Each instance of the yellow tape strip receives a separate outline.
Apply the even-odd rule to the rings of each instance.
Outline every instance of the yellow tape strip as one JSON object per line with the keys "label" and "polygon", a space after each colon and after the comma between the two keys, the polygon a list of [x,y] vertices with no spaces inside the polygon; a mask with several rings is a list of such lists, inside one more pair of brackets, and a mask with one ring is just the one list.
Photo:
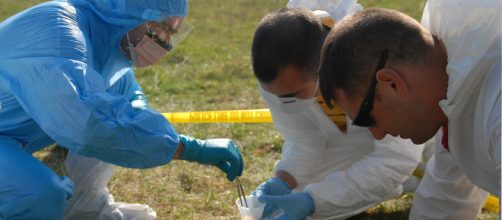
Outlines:
{"label": "yellow tape strip", "polygon": [[171,123],[257,123],[272,122],[272,117],[269,109],[251,109],[247,110],[237,110],[215,111],[206,111],[188,112],[184,112],[162,113]]}

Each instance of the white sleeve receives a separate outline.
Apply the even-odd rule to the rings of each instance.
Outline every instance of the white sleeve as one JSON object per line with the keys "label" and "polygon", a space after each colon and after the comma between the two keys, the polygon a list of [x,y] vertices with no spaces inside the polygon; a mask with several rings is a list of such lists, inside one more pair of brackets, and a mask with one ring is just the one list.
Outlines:
{"label": "white sleeve", "polygon": [[492,142],[491,143],[491,151],[492,159],[495,163],[495,168],[497,172],[498,176],[499,175],[497,179],[499,180],[498,184],[499,188],[498,195],[497,195],[500,199],[500,194],[501,194],[500,190],[501,182],[501,144],[501,127],[500,118],[499,116],[498,125],[500,125],[496,128],[491,137]]}
{"label": "white sleeve", "polygon": [[410,215],[410,219],[424,220],[431,219],[443,219],[466,220],[475,219],[483,204],[483,201],[487,198],[487,193],[480,188],[473,185],[459,168],[450,153],[442,147],[440,139],[441,135],[439,133],[436,137],[436,149],[434,154],[427,164],[426,173],[416,191],[413,202],[413,206]]}
{"label": "white sleeve", "polygon": [[310,193],[314,200],[316,209],[312,217],[346,218],[366,209],[375,204],[382,201],[398,195],[402,192],[402,184],[412,173],[421,159],[421,154],[423,149],[423,145],[415,145],[410,141],[390,136],[386,136],[385,138],[379,141],[375,141],[375,147],[374,151],[358,161],[355,161],[347,170],[333,173],[318,183],[309,184],[305,190]]}
{"label": "white sleeve", "polygon": [[[496,92],[489,92],[495,97],[491,97],[492,100],[496,100],[491,103],[493,107],[487,119],[488,125],[488,131],[489,133],[485,136],[489,137],[489,151],[490,159],[494,168],[496,172],[496,178],[498,181],[498,187],[495,187],[496,192],[492,192],[500,198],[501,180],[501,128],[502,124],[501,117],[501,110],[502,106],[501,101],[501,92],[500,59],[497,69],[494,73],[496,76],[496,78],[488,78],[492,81],[496,83],[495,87],[493,84],[488,88],[496,88],[491,90]],[[486,112],[490,110],[490,108],[485,108]]]}
{"label": "white sleeve", "polygon": [[325,150],[325,143],[326,139],[319,130],[318,126],[312,123],[307,117],[300,113],[287,113],[282,111],[279,107],[279,103],[275,102],[273,95],[265,91],[260,87],[261,94],[267,103],[272,114],[273,121],[275,126],[285,141],[282,147],[282,159],[277,162],[274,169],[276,171],[281,170],[286,171],[294,177],[298,184],[297,188],[302,189],[318,172],[317,170],[320,166],[322,156]]}

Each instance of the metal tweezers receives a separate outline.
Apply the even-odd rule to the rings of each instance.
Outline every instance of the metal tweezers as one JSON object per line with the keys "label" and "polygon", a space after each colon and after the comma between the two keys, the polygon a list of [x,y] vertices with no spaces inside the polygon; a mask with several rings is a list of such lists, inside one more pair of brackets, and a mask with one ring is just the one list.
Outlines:
{"label": "metal tweezers", "polygon": [[[238,177],[236,179],[236,184],[239,197],[239,199],[241,206],[246,207],[247,209],[248,205],[248,204],[246,200],[244,191],[241,183]],[[245,206],[242,201],[244,200]]]}

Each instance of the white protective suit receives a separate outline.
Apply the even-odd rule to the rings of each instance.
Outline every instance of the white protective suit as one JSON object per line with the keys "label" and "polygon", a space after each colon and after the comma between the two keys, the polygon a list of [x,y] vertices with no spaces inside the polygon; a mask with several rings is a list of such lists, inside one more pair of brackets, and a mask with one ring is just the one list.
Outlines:
{"label": "white protective suit", "polygon": [[262,95],[266,101],[272,114],[274,123],[284,140],[282,151],[282,159],[275,165],[275,171],[284,170],[294,176],[298,184],[296,191],[308,191],[315,202],[315,211],[311,218],[320,219],[338,219],[350,217],[361,212],[378,203],[401,194],[403,190],[402,184],[408,179],[421,160],[423,146],[414,145],[411,141],[389,136],[380,141],[375,141],[367,128],[351,126],[349,120],[346,134],[339,130],[317,103],[313,103],[309,108],[297,113],[287,113],[282,110],[276,96],[261,89]]}
{"label": "white protective suit", "polygon": [[145,204],[115,202],[114,198],[108,190],[107,185],[115,171],[116,165],[101,161],[94,158],[86,157],[70,152],[65,161],[65,166],[68,177],[72,179],[75,183],[75,187],[73,191],[73,196],[68,202],[64,215],[65,220],[152,220],[157,218],[156,212],[152,208]]}
{"label": "white protective suit", "polygon": [[500,197],[500,190],[501,172],[500,168],[501,146],[501,43],[501,2],[497,0],[453,0],[437,1],[427,1],[423,15],[422,24],[443,41],[447,49],[448,57],[447,72],[449,76],[447,99],[440,101],[439,105],[448,118],[448,151],[441,144],[443,134],[440,130],[436,136],[436,144],[435,155],[427,165],[427,172],[415,195],[414,206],[410,215],[411,219],[450,219],[454,220],[469,219],[475,219],[488,192]]}

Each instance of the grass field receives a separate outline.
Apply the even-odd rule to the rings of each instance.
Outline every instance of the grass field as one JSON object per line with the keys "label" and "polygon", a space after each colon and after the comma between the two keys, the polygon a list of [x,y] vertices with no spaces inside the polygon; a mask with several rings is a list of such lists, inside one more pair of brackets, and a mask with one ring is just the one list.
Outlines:
{"label": "grass field", "polygon": [[[146,69],[138,70],[138,79],[149,99],[151,106],[161,112],[266,108],[260,97],[250,64],[250,47],[255,26],[267,12],[285,6],[288,0],[189,0],[189,13],[187,21],[195,27],[192,32],[183,43],[167,56],[161,64]],[[158,219],[238,219],[238,214],[234,205],[237,194],[233,183],[226,181],[223,174],[212,167],[207,167],[181,161],[175,161],[165,166],[147,170],[119,168],[108,186],[118,202],[147,203],[157,211]],[[187,134],[200,138],[212,138],[221,137],[232,138],[241,148],[246,164],[244,174],[241,179],[246,192],[250,193],[257,185],[271,176],[274,162],[279,159],[282,142],[281,138],[270,123],[261,124],[174,124],[179,133]],[[386,202],[353,219],[406,219],[410,208],[412,195],[406,195],[400,198]],[[359,2],[365,7],[383,7],[399,9],[419,20],[425,0],[364,0]],[[0,20],[40,1],[34,0],[0,0]],[[62,155],[48,149],[36,154],[40,158],[58,170]],[[478,219],[497,219],[496,215],[484,212]]]}

